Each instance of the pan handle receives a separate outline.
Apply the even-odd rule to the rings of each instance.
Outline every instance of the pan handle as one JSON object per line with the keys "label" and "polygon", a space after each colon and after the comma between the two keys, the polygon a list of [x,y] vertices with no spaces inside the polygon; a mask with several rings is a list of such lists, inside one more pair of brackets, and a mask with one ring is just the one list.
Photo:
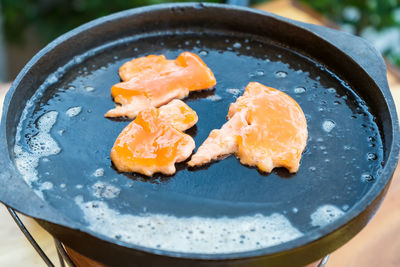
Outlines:
{"label": "pan handle", "polygon": [[[390,120],[391,128],[386,129],[387,134],[385,138],[390,147],[388,145],[385,149],[391,153],[388,157],[390,160],[386,161],[383,171],[380,175],[383,177],[391,177],[394,169],[397,165],[398,161],[400,147],[399,142],[399,122],[394,101],[388,83],[386,65],[381,53],[376,50],[371,43],[364,39],[344,32],[320,26],[287,19],[279,17],[280,20],[285,20],[290,23],[294,24],[308,31],[314,35],[324,40],[337,48],[344,53],[360,66],[362,70],[366,72],[371,79],[369,82],[374,83],[379,87],[385,101],[378,104],[386,107],[389,113],[379,118],[383,121]],[[323,47],[317,47],[317,53],[324,54],[325,57],[330,57],[330,60],[335,61],[338,66],[343,69],[347,69],[347,72],[354,72],[358,70],[347,66],[346,62],[338,62],[335,57],[334,53],[331,49],[327,49]],[[359,90],[367,90],[368,86],[364,87]]]}
{"label": "pan handle", "polygon": [[[382,89],[391,95],[388,85],[386,75],[386,65],[380,53],[374,48],[372,44],[363,38],[340,31],[317,25],[300,22],[298,21],[290,20],[290,22],[304,28],[332,44],[343,51],[362,67],[377,84]],[[374,65],[370,63],[374,61]],[[388,100],[392,102],[392,99]]]}

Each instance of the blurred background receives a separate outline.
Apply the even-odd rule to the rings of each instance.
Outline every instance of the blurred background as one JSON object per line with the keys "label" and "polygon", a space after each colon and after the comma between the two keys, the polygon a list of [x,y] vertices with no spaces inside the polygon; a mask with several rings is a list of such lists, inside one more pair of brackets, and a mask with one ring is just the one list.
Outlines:
{"label": "blurred background", "polygon": [[[23,0],[0,0],[0,82],[6,82],[14,79],[26,62],[39,50],[56,37],[86,22],[105,15],[122,10],[145,5],[178,1],[148,0]],[[328,0],[298,0],[303,4],[308,6],[334,23],[341,29],[347,32],[361,36],[371,41],[380,52],[384,54],[389,62],[400,67],[400,0],[338,0],[334,1]],[[269,1],[252,0],[249,5],[255,5]],[[220,0],[204,1],[205,2],[225,2]]]}

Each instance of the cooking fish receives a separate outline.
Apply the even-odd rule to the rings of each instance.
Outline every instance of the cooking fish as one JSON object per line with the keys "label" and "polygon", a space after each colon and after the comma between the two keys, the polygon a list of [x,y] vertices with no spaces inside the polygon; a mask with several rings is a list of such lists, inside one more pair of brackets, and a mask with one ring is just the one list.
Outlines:
{"label": "cooking fish", "polygon": [[124,64],[120,69],[119,73],[123,82],[114,85],[111,89],[111,93],[114,100],[118,105],[105,114],[106,117],[122,117],[135,118],[139,111],[150,107],[158,107],[167,103],[174,99],[181,99],[187,96],[191,91],[195,91],[209,89],[216,85],[216,81],[212,72],[196,53],[183,52],[174,60],[168,60],[162,55],[151,55],[133,60]]}
{"label": "cooking fish", "polygon": [[188,163],[191,166],[199,166],[233,153],[239,158],[241,163],[252,166],[257,166],[261,171],[270,172],[276,167],[286,167],[292,173],[298,172],[302,152],[305,149],[308,135],[306,119],[302,110],[296,101],[281,91],[268,87],[256,82],[251,82],[247,86],[243,95],[238,98],[236,102],[231,104],[228,113],[228,121],[223,125],[221,129],[213,130]]}
{"label": "cooking fish", "polygon": [[193,126],[198,120],[197,114],[188,106],[180,100],[175,100],[159,109],[152,107],[140,111],[137,117],[129,125],[125,127],[116,140],[111,151],[111,159],[117,169],[121,172],[135,172],[150,176],[158,172],[168,175],[175,173],[175,163],[185,161],[191,154],[195,147],[195,143],[192,137],[182,132],[183,131]]}

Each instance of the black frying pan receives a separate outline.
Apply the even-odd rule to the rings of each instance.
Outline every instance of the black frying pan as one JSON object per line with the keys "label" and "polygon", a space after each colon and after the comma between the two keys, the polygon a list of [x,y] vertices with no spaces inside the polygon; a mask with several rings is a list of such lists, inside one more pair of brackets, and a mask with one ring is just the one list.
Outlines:
{"label": "black frying pan", "polygon": [[[56,39],[33,58],[15,80],[5,99],[0,135],[1,154],[0,197],[2,202],[35,219],[58,239],[78,252],[111,266],[131,265],[162,266],[224,265],[241,266],[293,266],[306,264],[322,257],[342,245],[361,230],[376,211],[387,190],[397,162],[399,150],[398,122],[394,105],[387,83],[384,62],[378,53],[362,39],[327,28],[301,23],[247,8],[208,4],[171,4],[134,9],[104,17],[84,25]],[[172,176],[156,175],[150,178],[135,174],[119,174],[113,167],[109,157],[109,152],[116,137],[129,122],[104,119],[103,114],[114,105],[110,95],[110,86],[119,81],[117,71],[120,65],[131,58],[151,54],[163,54],[174,59],[181,51],[191,51],[200,55],[216,75],[217,85],[213,90],[191,94],[185,101],[199,114],[199,122],[189,133],[199,146],[212,130],[225,123],[228,106],[251,80],[283,90],[300,104],[308,120],[309,139],[297,174],[290,174],[284,169],[276,169],[270,175],[242,165],[233,156],[197,169],[190,169],[183,163],[177,165],[178,172]],[[183,253],[170,251],[162,246],[150,248],[135,244],[135,236],[117,232],[127,226],[119,223],[110,228],[93,228],[89,223],[93,218],[85,212],[85,206],[91,208],[102,204],[117,212],[114,217],[126,215],[165,214],[181,218],[203,217],[212,218],[234,218],[258,214],[268,218],[274,214],[284,217],[302,236],[292,240],[243,252],[221,253]],[[50,111],[58,112],[57,120],[49,134],[62,149],[61,153],[40,158],[37,169],[37,180],[28,185],[16,169],[14,149],[15,142],[25,151],[38,133],[39,118]],[[68,117],[65,112],[72,107],[82,107],[81,112],[76,117]],[[102,178],[92,174],[98,168],[105,169]],[[100,211],[98,221],[108,221]],[[323,207],[326,213],[314,213]]]}

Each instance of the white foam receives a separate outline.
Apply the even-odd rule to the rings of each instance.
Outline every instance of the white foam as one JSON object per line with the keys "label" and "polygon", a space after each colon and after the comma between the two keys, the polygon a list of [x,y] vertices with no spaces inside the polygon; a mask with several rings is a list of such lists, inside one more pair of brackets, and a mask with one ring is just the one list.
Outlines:
{"label": "white foam", "polygon": [[98,168],[100,169],[96,169],[93,174],[93,176],[98,177],[104,176],[104,169],[102,168]]}
{"label": "white foam", "polygon": [[73,107],[68,109],[66,112],[67,116],[72,117],[76,116],[81,112],[82,108],[83,107],[76,106],[78,107]]}
{"label": "white foam", "polygon": [[16,144],[14,148],[15,159],[15,163],[17,168],[22,175],[27,184],[30,185],[34,182],[38,180],[38,174],[36,169],[39,164],[39,158],[46,157],[60,153],[61,149],[58,145],[56,141],[51,137],[50,132],[51,129],[55,123],[59,112],[51,111],[46,113],[40,117],[37,124],[38,130],[38,134],[32,137],[28,143],[29,147],[29,151],[24,150],[18,143],[19,142],[22,128],[21,129],[20,124],[17,128],[16,140]]}
{"label": "white foam", "polygon": [[92,187],[93,193],[93,195],[98,198],[103,198],[110,199],[114,198],[118,196],[120,192],[120,189],[112,185],[102,182],[98,181],[100,182],[96,182]]}
{"label": "white foam", "polygon": [[217,95],[213,95],[209,96],[205,99],[212,101],[219,101],[223,98],[221,96]]}
{"label": "white foam", "polygon": [[236,88],[230,88],[226,89],[227,92],[236,96],[240,95],[241,91],[240,89]]}
{"label": "white foam", "polygon": [[318,209],[311,214],[311,225],[313,226],[317,226],[322,227],[331,223],[341,217],[344,213],[342,210],[337,207],[333,205],[328,204],[326,205],[320,206]]}
{"label": "white foam", "polygon": [[91,92],[95,90],[95,88],[91,86],[86,86],[85,89],[86,91]]}
{"label": "white foam", "polygon": [[52,183],[47,181],[47,182],[42,183],[39,188],[41,190],[51,190],[53,188],[53,184]]}
{"label": "white foam", "polygon": [[75,200],[76,204],[81,208],[84,214],[84,218],[92,231],[133,244],[145,247],[180,252],[205,253],[227,253],[248,251],[272,246],[292,240],[302,236],[301,232],[294,228],[285,216],[275,213],[269,216],[257,215],[234,218],[222,217],[218,218],[198,217],[189,217],[179,218],[172,216],[147,212],[140,215],[122,214],[115,210],[109,208],[107,204],[101,201],[94,201],[84,202],[82,197],[78,196]]}
{"label": "white foam", "polygon": [[332,131],[332,130],[336,125],[334,121],[330,120],[326,120],[322,123],[322,127],[324,131],[328,133]]}

